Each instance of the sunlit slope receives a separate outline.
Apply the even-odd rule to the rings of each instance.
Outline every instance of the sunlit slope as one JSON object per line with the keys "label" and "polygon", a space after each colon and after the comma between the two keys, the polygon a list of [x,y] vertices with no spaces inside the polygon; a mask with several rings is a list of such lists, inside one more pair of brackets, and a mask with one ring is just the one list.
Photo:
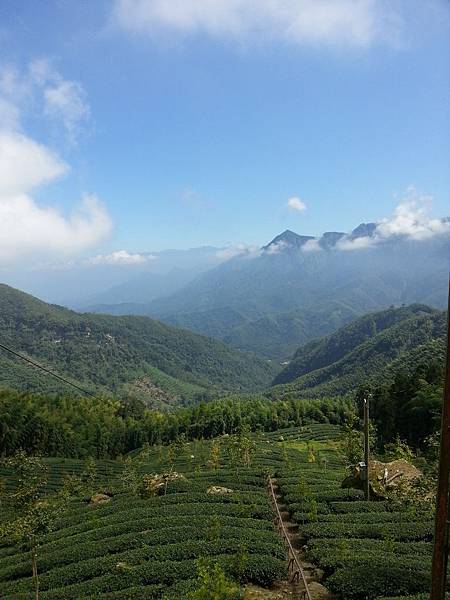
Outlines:
{"label": "sunlit slope", "polygon": [[[285,553],[272,522],[273,515],[266,491],[265,468],[274,469],[281,461],[280,451],[270,452],[260,446],[252,456],[251,466],[233,464],[227,449],[227,438],[222,438],[219,463],[214,469],[209,465],[212,443],[202,442],[189,444],[179,451],[170,467],[167,447],[152,451],[140,467],[140,474],[166,471],[170,468],[184,477],[168,485],[164,496],[145,498],[121,490],[120,464],[101,463],[102,477],[106,468],[111,470],[110,490],[117,490],[110,502],[101,506],[91,506],[85,501],[75,502],[53,532],[47,535],[39,549],[40,586],[42,599],[117,598],[183,598],[197,583],[198,557],[209,557],[220,564],[229,575],[241,583],[251,581],[266,586],[285,575]],[[27,600],[32,592],[31,565],[28,555],[19,552],[13,547],[3,545],[0,549],[0,592],[2,599]],[[67,464],[67,472],[82,472],[82,463],[73,460],[63,461],[50,459],[47,463],[58,472],[53,478],[53,486],[58,484],[62,465]],[[227,487],[231,492],[216,495],[207,493],[211,485]],[[236,560],[242,554],[242,563]]]}
{"label": "sunlit slope", "polygon": [[334,395],[346,393],[362,384],[379,383],[381,376],[385,382],[399,371],[411,372],[421,363],[443,362],[446,313],[421,305],[413,306],[372,313],[361,318],[331,335],[314,341],[298,349],[292,361],[274,380],[276,387],[274,393],[300,392],[304,395]]}
{"label": "sunlit slope", "polygon": [[[5,285],[0,285],[0,332],[3,343],[45,364],[90,390],[98,393],[133,394],[155,403],[176,403],[182,399],[200,397],[211,392],[249,390],[266,386],[274,373],[270,363],[248,354],[237,352],[214,340],[163,324],[146,317],[113,317],[101,315],[79,314],[61,307],[47,304]],[[0,351],[0,377],[4,387],[34,391],[69,391],[57,382],[24,364],[20,360]]]}

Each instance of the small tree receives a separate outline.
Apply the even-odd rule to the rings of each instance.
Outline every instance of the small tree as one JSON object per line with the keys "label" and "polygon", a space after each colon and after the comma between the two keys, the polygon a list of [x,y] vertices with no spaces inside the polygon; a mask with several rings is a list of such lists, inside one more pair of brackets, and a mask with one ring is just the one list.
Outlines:
{"label": "small tree", "polygon": [[222,523],[219,515],[212,515],[208,521],[208,524],[206,532],[206,536],[208,540],[213,541],[219,539],[222,527]]}
{"label": "small tree", "polygon": [[236,552],[233,557],[232,564],[232,570],[234,575],[238,581],[242,581],[244,577],[245,571],[248,561],[248,551],[245,545],[241,544]]}
{"label": "small tree", "polygon": [[364,437],[362,432],[359,428],[359,420],[353,413],[346,421],[342,427],[339,439],[339,451],[348,466],[354,465],[360,461],[361,461],[364,454]]}
{"label": "small tree", "polygon": [[219,468],[220,464],[221,449],[221,445],[219,440],[214,440],[211,445],[210,454],[207,466],[215,470],[215,469]]}
{"label": "small tree", "polygon": [[308,486],[302,474],[299,477],[297,486],[297,490],[300,502],[300,510],[302,515],[303,525],[305,522],[304,514],[305,508],[305,502],[308,496],[309,490]]}
{"label": "small tree", "polygon": [[123,468],[120,476],[120,480],[122,485],[123,491],[130,492],[135,495],[137,495],[139,491],[141,483],[141,479],[139,473],[139,465],[137,461],[133,460],[133,457],[127,456],[123,462]]}
{"label": "small tree", "polygon": [[401,439],[398,433],[394,441],[385,445],[385,452],[391,457],[397,459],[404,459],[411,462],[414,458],[414,452],[407,443],[407,442]]}
{"label": "small tree", "polygon": [[316,462],[316,457],[313,445],[310,445],[308,442],[307,449],[307,459],[308,463],[312,463]]}
{"label": "small tree", "polygon": [[190,593],[188,597],[191,600],[234,600],[238,597],[239,589],[234,583],[228,580],[223,570],[218,563],[214,564],[207,559],[203,558],[198,560],[199,585],[196,591]]}
{"label": "small tree", "polygon": [[315,497],[311,495],[312,496],[308,498],[308,518],[309,522],[317,522],[318,520],[318,505],[317,501]]}
{"label": "small tree", "polygon": [[239,474],[239,466],[251,467],[253,455],[256,445],[253,439],[249,436],[245,430],[241,430],[238,434],[231,436],[229,443],[227,448],[231,463],[235,466],[238,474]]}
{"label": "small tree", "polygon": [[96,463],[94,459],[90,456],[84,461],[84,470],[82,474],[82,479],[83,481],[89,489],[95,488],[97,480],[97,472]]}
{"label": "small tree", "polygon": [[288,453],[286,444],[284,440],[282,442],[282,459],[285,466],[289,466],[290,461],[289,460],[289,455]]}

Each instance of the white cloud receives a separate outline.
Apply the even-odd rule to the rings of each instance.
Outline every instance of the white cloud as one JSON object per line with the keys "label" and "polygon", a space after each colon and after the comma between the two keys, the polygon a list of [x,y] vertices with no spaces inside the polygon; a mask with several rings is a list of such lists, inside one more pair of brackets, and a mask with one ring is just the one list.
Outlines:
{"label": "white cloud", "polygon": [[414,240],[426,239],[444,233],[449,230],[450,224],[440,219],[434,219],[429,217],[430,207],[431,209],[432,198],[428,196],[417,197],[416,191],[412,188],[409,193],[410,197],[398,205],[395,210],[393,216],[383,219],[378,223],[376,231],[376,236],[383,239],[396,236],[404,236]]}
{"label": "white cloud", "polygon": [[29,191],[38,186],[49,182],[66,172],[68,168],[58,157],[46,148],[25,135],[12,131],[0,131],[0,198],[3,198]]}
{"label": "white cloud", "polygon": [[322,247],[320,246],[319,241],[318,239],[311,239],[306,242],[305,242],[301,248],[302,252],[313,252],[322,251]]}
{"label": "white cloud", "polygon": [[[68,172],[69,168],[55,153],[23,132],[21,124],[21,117],[38,89],[43,97],[56,86],[72,82],[65,82],[60,75],[51,70],[48,64],[43,61],[38,66],[30,66],[27,76],[22,76],[12,67],[0,67],[0,265],[10,265],[19,261],[31,261],[35,264],[47,260],[66,258],[77,254],[105,239],[112,231],[112,222],[104,205],[94,195],[84,195],[74,210],[67,216],[57,205],[47,206],[40,204],[30,195],[35,189],[50,183]],[[77,120],[76,111],[72,113],[62,100],[63,94],[50,97],[55,111],[60,110],[59,118],[73,135]]]}
{"label": "white cloud", "polygon": [[99,254],[91,258],[86,261],[88,264],[97,266],[98,265],[125,266],[140,265],[156,260],[156,256],[147,254],[131,253],[126,250],[120,250],[107,254]]}
{"label": "white cloud", "polygon": [[32,258],[63,255],[68,256],[78,253],[104,239],[110,234],[112,227],[111,221],[106,210],[95,196],[84,196],[79,207],[69,217],[65,217],[56,207],[41,207],[29,196],[23,193],[12,196],[0,196],[0,263],[10,263],[25,258]]}
{"label": "white cloud", "polygon": [[19,127],[20,119],[20,111],[12,104],[3,98],[0,97],[0,123],[4,129],[16,129]]}
{"label": "white cloud", "polygon": [[376,225],[373,235],[354,238],[346,236],[337,243],[336,248],[342,250],[352,250],[371,247],[393,238],[402,237],[411,240],[424,240],[443,234],[450,233],[450,220],[433,218],[430,215],[433,197],[418,193],[416,189],[412,187],[407,190],[406,197],[397,205],[392,216],[381,219]]}
{"label": "white cloud", "polygon": [[60,121],[63,125],[71,142],[74,142],[79,135],[81,126],[88,121],[90,114],[90,108],[86,100],[86,95],[84,90],[79,82],[64,79],[58,71],[54,69],[50,63],[45,59],[40,59],[32,62],[29,66],[30,77],[33,83],[41,90],[43,98],[43,111],[45,116],[55,121]]}
{"label": "white cloud", "polygon": [[22,72],[10,65],[0,65],[0,117],[6,116],[6,120],[0,119],[1,128],[20,128],[20,111],[27,107],[32,106],[36,112],[55,123],[61,124],[70,142],[75,143],[83,128],[90,118],[90,108],[87,102],[85,91],[79,82],[64,79],[62,75],[45,59],[33,60]]}
{"label": "white cloud", "polygon": [[184,34],[206,34],[212,37],[252,40],[282,40],[299,45],[345,45],[365,48],[380,40],[397,40],[401,20],[388,1],[380,0],[115,0],[112,19],[126,31],[154,36],[161,32]]}
{"label": "white cloud", "polygon": [[300,212],[304,212],[306,209],[306,205],[300,198],[296,197],[290,197],[287,202],[288,208],[295,211]]}
{"label": "white cloud", "polygon": [[280,242],[271,243],[267,248],[266,246],[265,252],[270,255],[274,255],[279,253],[283,251],[286,247],[287,245],[285,241],[278,241]]}
{"label": "white cloud", "polygon": [[90,112],[89,108],[84,99],[84,92],[82,87],[77,82],[67,81],[58,81],[47,87],[44,91],[45,106],[44,111],[46,115],[53,119],[59,119],[62,121],[71,141],[75,140],[78,134],[78,128],[80,123],[88,119]]}
{"label": "white cloud", "polygon": [[242,244],[238,244],[221,249],[216,252],[216,257],[222,260],[228,260],[235,257],[239,256],[248,257],[253,257],[260,254],[260,248],[256,246],[252,245]]}
{"label": "white cloud", "polygon": [[373,238],[368,236],[353,238],[346,236],[337,241],[336,248],[339,250],[349,251],[367,248],[374,246],[379,242],[379,238]]}

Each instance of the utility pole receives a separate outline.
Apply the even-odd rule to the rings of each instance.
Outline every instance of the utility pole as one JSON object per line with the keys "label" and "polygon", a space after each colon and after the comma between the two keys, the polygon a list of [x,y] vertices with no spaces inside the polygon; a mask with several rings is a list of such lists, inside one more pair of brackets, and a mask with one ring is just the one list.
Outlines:
{"label": "utility pole", "polygon": [[445,596],[447,580],[447,571],[449,544],[448,540],[449,526],[449,488],[450,466],[450,278],[449,280],[449,299],[447,321],[447,351],[445,371],[444,393],[442,413],[439,470],[436,507],[434,546],[432,573],[431,600],[444,600]]}
{"label": "utility pole", "polygon": [[369,432],[369,403],[370,393],[364,399],[364,451],[365,473],[364,488],[365,498],[366,502],[370,500],[370,491],[369,468],[370,453]]}

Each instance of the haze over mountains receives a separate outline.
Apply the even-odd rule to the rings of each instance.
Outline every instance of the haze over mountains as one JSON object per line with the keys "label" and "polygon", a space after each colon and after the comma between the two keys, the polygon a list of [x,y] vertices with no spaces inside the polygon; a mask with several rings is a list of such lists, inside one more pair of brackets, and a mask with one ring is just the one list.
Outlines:
{"label": "haze over mountains", "polygon": [[237,249],[236,255],[199,275],[171,293],[167,293],[167,287],[160,287],[160,297],[155,297],[156,287],[149,293],[150,280],[143,275],[135,279],[131,287],[134,300],[118,301],[117,288],[110,293],[111,301],[89,308],[97,312],[145,315],[222,340],[238,349],[253,351],[277,361],[287,360],[300,345],[322,335],[326,335],[367,312],[404,304],[421,303],[444,309],[446,302],[446,290],[449,266],[450,230],[448,219],[429,221],[426,226],[413,222],[407,232],[399,226],[399,222],[362,223],[349,234],[341,232],[327,232],[320,237],[306,236],[287,230],[261,248]]}

